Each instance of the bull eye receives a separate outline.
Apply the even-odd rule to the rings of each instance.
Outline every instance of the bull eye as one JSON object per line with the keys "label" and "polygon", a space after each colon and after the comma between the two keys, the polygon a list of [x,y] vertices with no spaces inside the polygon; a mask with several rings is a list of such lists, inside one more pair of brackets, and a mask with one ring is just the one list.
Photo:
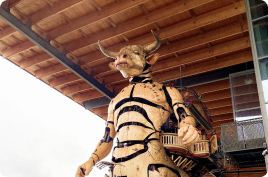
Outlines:
{"label": "bull eye", "polygon": [[129,56],[125,54],[124,53],[123,58],[127,58]]}
{"label": "bull eye", "polygon": [[133,52],[137,55],[141,54],[137,51],[135,51]]}

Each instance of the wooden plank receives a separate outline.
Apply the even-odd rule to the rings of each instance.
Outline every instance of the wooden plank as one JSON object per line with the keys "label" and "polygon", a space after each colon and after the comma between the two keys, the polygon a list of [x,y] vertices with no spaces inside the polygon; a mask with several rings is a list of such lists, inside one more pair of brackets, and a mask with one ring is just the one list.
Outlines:
{"label": "wooden plank", "polygon": [[230,118],[232,119],[227,119],[215,122],[213,122],[213,127],[221,127],[221,124],[224,124],[234,122],[234,119]]}
{"label": "wooden plank", "polygon": [[[55,2],[53,5],[54,6],[48,6],[45,8],[37,12],[28,18],[32,19],[31,20],[31,25],[35,25],[38,22],[46,18],[55,14],[57,14],[83,1],[81,0],[67,0],[69,1],[65,1],[64,3],[60,1]],[[0,39],[5,38],[11,35],[17,31],[13,28],[9,26],[10,27],[8,27],[1,31],[0,35]],[[17,1],[19,0],[15,0]]]}
{"label": "wooden plank", "polygon": [[[188,66],[182,71],[183,77],[185,77],[214,70],[222,68],[239,64],[244,63],[250,61],[252,61],[252,55],[250,50],[224,57],[206,61],[202,65],[202,63],[193,64]],[[180,72],[178,68],[174,68],[176,69],[169,70],[161,73],[161,75],[159,74],[155,74],[154,77],[155,81],[162,82],[172,80],[180,77]]]}
{"label": "wooden plank", "polygon": [[211,116],[212,122],[213,120],[212,125],[215,123],[213,122],[216,122],[224,120],[228,120],[232,119],[234,122],[234,118],[233,113],[226,113],[228,114],[223,114],[219,115]]}
{"label": "wooden plank", "polygon": [[[170,45],[161,47],[158,51],[161,54],[166,55],[177,51],[179,51],[174,48],[178,47],[178,49],[185,50],[183,49],[189,48],[189,46],[203,45],[204,44],[218,40],[222,38],[227,35],[228,36],[234,35],[238,33],[243,31],[240,30],[241,26],[238,24],[232,24],[225,27],[227,27],[228,28],[223,27],[215,30],[195,36],[189,39],[181,40],[183,41],[176,42]],[[105,63],[94,67],[99,68],[95,71],[93,71],[94,74],[102,76],[103,75],[105,71],[109,71],[108,63],[107,62]],[[66,84],[65,80],[66,76],[61,77],[53,79],[49,81],[50,86],[53,87],[63,84]],[[35,63],[30,61],[33,61],[30,59],[23,62],[25,63],[20,63],[20,66],[24,65],[24,67],[32,66],[31,65]],[[103,55],[99,52],[95,52],[91,55],[96,55],[96,57],[103,57]],[[108,58],[100,58],[104,60]],[[86,71],[88,72],[91,73],[91,69],[90,71]],[[70,74],[70,77],[72,77],[72,74]]]}
{"label": "wooden plank", "polygon": [[61,89],[62,94],[66,95],[74,93],[79,92],[86,90],[92,89],[93,87],[88,84],[89,83],[84,82],[82,83],[81,83],[69,86],[66,86],[62,88]]}
{"label": "wooden plank", "polygon": [[191,63],[199,61],[204,60],[222,55],[232,52],[233,52],[245,49],[250,47],[250,42],[249,37],[246,37],[242,38],[231,41],[224,43],[211,47],[203,49],[182,55],[181,56],[162,61],[159,62],[154,65],[153,70],[159,72],[168,69],[173,68],[179,65],[184,65],[191,64]]}
{"label": "wooden plank", "polygon": [[192,87],[188,87],[196,91],[197,93],[202,95],[202,94],[216,91],[221,90],[227,89],[230,88],[230,83],[229,79],[224,79],[226,80],[222,80],[209,83],[208,84],[204,84]]}
{"label": "wooden plank", "polygon": [[[218,69],[221,68],[230,66],[242,63],[249,61],[253,60],[252,59],[251,51],[247,51],[225,57],[221,58],[217,60],[213,59],[214,60],[206,61],[203,65],[199,63],[187,67],[187,69],[183,74],[183,76],[187,77],[187,76],[205,72]],[[160,74],[161,75],[154,75],[155,81],[162,82],[172,80],[180,77],[180,73],[178,69],[174,70],[169,70]],[[207,96],[203,98],[205,102],[210,100],[210,101],[219,99],[220,98],[230,98],[230,90],[226,89],[225,92],[220,91],[218,94],[222,96],[216,95],[215,91],[214,94],[210,94],[210,98],[209,96]],[[84,98],[80,97],[85,101],[97,98],[100,98],[98,97],[91,96],[95,94],[85,94],[84,92]],[[105,83],[111,86],[121,83],[119,84],[127,84],[127,79],[122,80],[124,81],[119,81],[115,83],[117,84]],[[118,76],[113,76],[119,78],[120,78],[121,73],[118,73]],[[114,88],[118,89],[118,86]]]}
{"label": "wooden plank", "polygon": [[218,108],[232,105],[231,94],[230,97],[222,99],[219,99],[207,102],[204,102],[206,106],[210,109]]}
{"label": "wooden plank", "polygon": [[219,100],[227,98],[231,98],[231,93],[230,89],[227,88],[227,89],[217,91],[209,93],[204,94],[203,93],[202,98],[205,103],[208,102]]}
{"label": "wooden plank", "polygon": [[[21,0],[8,0],[8,8],[10,9],[19,3]],[[2,5],[2,4],[1,3],[1,5]]]}
{"label": "wooden plank", "polygon": [[[193,19],[187,20],[184,22],[180,23],[164,28],[159,31],[160,33],[160,37],[163,39],[177,35],[179,31],[179,34],[185,33],[191,30],[200,28],[209,24],[219,22],[224,17],[223,14],[228,14],[228,17],[235,16],[239,13],[245,13],[245,9],[242,9],[245,7],[240,7],[243,4],[237,4],[234,6],[232,5],[224,8],[224,10],[218,10],[208,13],[210,15],[202,15]],[[135,44],[140,43],[138,44],[143,44],[151,42],[153,39],[150,33],[146,35],[142,36],[130,41],[131,42],[126,42],[115,45],[106,48],[109,50],[116,50],[120,49],[120,48],[130,44],[130,43]],[[80,56],[81,65],[83,65],[90,62],[98,60],[102,61],[104,57],[99,51],[97,52],[92,53],[82,56]],[[87,44],[82,44],[84,40],[82,40],[78,39],[77,42],[73,41],[68,44],[64,44],[64,47],[66,47],[68,53],[69,52],[73,51],[72,47],[69,47],[69,45],[72,45],[78,48],[83,47],[87,45],[93,44],[93,43]],[[97,38],[97,36],[95,41],[94,44],[96,44],[97,40],[102,39],[108,39],[106,38]],[[247,28],[241,28],[241,30],[239,31],[247,30]],[[200,40],[203,38],[203,39],[207,39],[207,37],[201,37],[200,36]],[[212,34],[210,35],[206,35],[211,37],[216,36]],[[202,21],[206,21],[208,23],[201,23]],[[86,40],[89,41],[94,41],[91,37],[90,40]],[[103,37],[104,34],[100,34],[100,37]],[[236,8],[239,7],[239,8],[238,12],[235,8]],[[200,21],[200,23],[196,23],[196,21]],[[245,25],[247,24],[243,22],[244,26]],[[215,35],[218,32],[214,32]],[[222,18],[217,18],[218,16]],[[222,30],[225,31],[229,31],[227,30]],[[193,29],[193,25],[194,23],[194,27]],[[183,29],[181,29],[182,27],[183,25]],[[229,29],[232,30],[232,28]],[[107,32],[104,33],[107,34]],[[113,34],[110,35],[113,36]],[[26,66],[29,67],[29,65]]]}
{"label": "wooden plank", "polygon": [[[153,73],[154,75],[158,74],[155,72],[161,72],[161,78],[163,74],[162,71],[169,71],[165,74],[171,75],[169,73],[170,69],[177,68],[174,70],[179,71],[178,67],[184,65],[193,64],[191,63],[199,62],[213,58],[222,55],[232,52],[239,51],[245,49],[250,48],[250,42],[249,37],[246,37],[239,39],[208,48],[203,49],[173,58],[158,62],[152,67]],[[111,83],[116,82],[118,77],[114,77],[114,75],[110,75],[106,77],[105,78],[105,79],[107,83]],[[201,68],[206,67],[206,63],[203,67],[201,67],[203,65],[199,64],[198,68]],[[184,68],[182,75],[185,77],[185,73]],[[199,72],[203,74],[204,71]],[[187,66],[186,69],[188,70]]]}
{"label": "wooden plank", "polygon": [[224,114],[233,113],[233,111],[232,106],[227,106],[225,107],[217,108],[210,110],[211,116],[221,115]]}
{"label": "wooden plank", "polygon": [[[266,175],[266,172],[255,172],[241,173],[240,171],[239,175],[240,173],[240,176],[255,177],[262,177]],[[237,177],[238,175],[238,173],[231,174],[224,173],[224,176],[227,177]]]}
{"label": "wooden plank", "polygon": [[101,115],[104,113],[107,113],[108,109],[108,105],[104,106],[96,108],[91,109],[91,112],[92,110],[94,114]]}
{"label": "wooden plank", "polygon": [[[144,2],[146,0],[134,0],[136,1],[128,0],[123,0],[125,1],[120,1],[102,8],[101,13],[97,12],[92,12],[82,17],[79,17],[79,20],[73,21],[72,23],[68,23],[62,26],[58,27],[54,30],[50,31],[48,31],[50,38],[50,40],[54,40],[58,37],[72,31],[76,30],[96,21],[104,19],[122,11],[124,11],[140,4]],[[35,46],[33,43],[28,43],[27,41],[8,49],[4,49],[2,52],[3,57],[6,58],[21,52]]]}
{"label": "wooden plank", "polygon": [[[238,15],[239,14],[245,13],[245,10],[244,3],[240,1],[240,2],[231,5],[211,12],[204,14],[192,19],[186,20],[180,23],[177,23],[173,25],[163,28],[159,31],[158,32],[161,39],[163,40],[177,35],[186,33],[195,29],[198,29],[205,26],[218,22],[227,18],[230,18]],[[152,40],[151,34],[148,34],[135,39],[130,41],[132,45],[133,44],[145,44],[153,41]],[[88,55],[83,56],[85,57],[80,57],[82,65],[92,61],[96,60],[96,56],[90,54]],[[118,50],[123,47],[129,44],[131,44],[130,43],[125,42],[127,43],[122,43],[118,45],[115,45],[110,47],[106,47],[107,49],[112,51],[114,50]],[[65,44],[65,48],[69,49],[68,44]],[[95,41],[98,42],[96,41],[102,38],[96,38]],[[74,43],[70,43],[70,45],[74,45]],[[113,34],[109,35],[113,37]],[[77,42],[76,46],[79,45]],[[241,27],[241,31],[243,30]]]}

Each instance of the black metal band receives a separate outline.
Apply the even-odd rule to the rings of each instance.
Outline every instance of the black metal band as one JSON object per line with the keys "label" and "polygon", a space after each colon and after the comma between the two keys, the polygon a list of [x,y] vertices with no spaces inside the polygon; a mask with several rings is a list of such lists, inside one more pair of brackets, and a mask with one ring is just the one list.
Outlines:
{"label": "black metal band", "polygon": [[143,98],[137,97],[133,97],[130,99],[131,98],[126,98],[117,103],[115,107],[115,111],[121,106],[126,103],[132,101],[138,102],[144,104],[154,107],[164,109],[162,110],[169,111],[162,106],[154,103]]}
{"label": "black metal band", "polygon": [[159,168],[163,168],[161,167],[167,168],[177,175],[179,177],[181,177],[180,173],[175,169],[172,168],[166,165],[162,164],[150,164],[148,167],[148,171],[146,172],[148,172],[147,176],[149,177],[149,171],[154,171],[155,170],[159,172],[158,169]]}
{"label": "black metal band", "polygon": [[97,156],[99,162],[99,156],[97,154],[93,153],[92,154]]}
{"label": "black metal band", "polygon": [[107,123],[113,124],[115,123],[111,121],[107,121]]}
{"label": "black metal band", "polygon": [[117,119],[117,123],[118,121],[118,120],[121,114],[125,113],[126,112],[134,111],[139,113],[142,114],[145,119],[153,126],[154,130],[156,130],[154,125],[153,123],[148,116],[146,111],[144,109],[137,105],[132,105],[134,106],[127,106],[125,107],[121,110],[120,111],[118,114]]}
{"label": "black metal band", "polygon": [[172,100],[165,86],[163,85],[162,89],[164,90],[165,96],[168,103],[171,109],[173,108],[172,104]]}
{"label": "black metal band", "polygon": [[[132,159],[141,154],[145,153],[148,149],[148,144],[147,146],[148,142],[149,142],[153,140],[159,140],[155,138],[151,138],[153,139],[149,139],[146,141],[142,140],[144,141],[137,142],[133,141],[132,145],[137,144],[142,144],[144,145],[144,149],[142,149],[128,156],[120,158],[115,158],[113,155],[112,160],[112,161],[116,163],[120,162],[124,162]],[[128,142],[131,143],[131,141]],[[123,146],[126,147],[128,146]],[[121,143],[123,143],[122,141]],[[116,146],[115,148],[117,148]]]}
{"label": "black metal band", "polygon": [[153,131],[153,128],[147,126],[139,122],[127,122],[120,124],[118,127],[117,132],[119,132],[119,131],[122,127],[132,125],[141,126],[145,128],[152,129]]}
{"label": "black metal band", "polygon": [[83,174],[84,176],[85,174],[85,173],[82,167],[80,167],[80,169]]}

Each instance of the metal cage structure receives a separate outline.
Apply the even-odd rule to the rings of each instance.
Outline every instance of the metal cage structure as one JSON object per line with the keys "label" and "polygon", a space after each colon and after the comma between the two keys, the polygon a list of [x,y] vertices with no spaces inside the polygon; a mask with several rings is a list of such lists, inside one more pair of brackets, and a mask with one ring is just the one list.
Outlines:
{"label": "metal cage structure", "polygon": [[265,135],[262,121],[261,117],[257,119],[254,119],[243,121],[229,123],[220,125],[222,129],[221,134],[221,141],[222,149],[226,156],[237,164],[241,168],[252,166],[265,166],[264,157],[262,153],[265,148]]}

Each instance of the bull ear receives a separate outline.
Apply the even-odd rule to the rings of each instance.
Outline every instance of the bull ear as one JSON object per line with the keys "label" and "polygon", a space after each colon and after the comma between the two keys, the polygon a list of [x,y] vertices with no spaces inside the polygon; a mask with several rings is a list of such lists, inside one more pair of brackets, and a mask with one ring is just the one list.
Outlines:
{"label": "bull ear", "polygon": [[159,55],[160,54],[156,53],[151,55],[147,57],[146,56],[146,61],[148,64],[153,65],[155,63],[156,63],[159,58]]}
{"label": "bull ear", "polygon": [[112,70],[117,70],[114,62],[111,62],[110,61],[109,66],[111,69]]}

